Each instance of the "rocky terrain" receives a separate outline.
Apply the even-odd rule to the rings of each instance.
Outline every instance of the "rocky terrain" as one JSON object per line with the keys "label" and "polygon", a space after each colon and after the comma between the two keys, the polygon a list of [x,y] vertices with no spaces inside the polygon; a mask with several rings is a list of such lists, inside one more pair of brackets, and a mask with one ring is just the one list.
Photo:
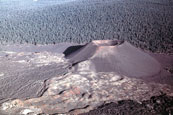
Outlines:
{"label": "rocky terrain", "polygon": [[173,103],[173,98],[165,95],[160,95],[162,96],[154,96],[149,100],[142,101],[141,103],[136,102],[131,100],[120,101],[117,103],[113,103],[105,104],[101,106],[97,109],[95,110],[90,111],[92,112],[81,114],[82,115],[123,115],[121,114],[130,115],[172,115],[173,113],[172,105]]}
{"label": "rocky terrain", "polygon": [[[156,55],[162,55],[162,57],[167,58],[166,62],[161,61],[160,57],[137,48],[127,42],[119,41],[113,41],[105,40],[103,41],[94,41],[83,45],[79,45],[67,43],[52,45],[40,45],[36,46],[32,45],[15,45],[1,46],[0,63],[0,114],[8,115],[12,114],[15,115],[25,115],[29,114],[33,115],[38,114],[72,114],[76,115],[81,114],[94,114],[98,113],[107,114],[108,108],[109,108],[111,114],[118,112],[125,111],[120,108],[123,106],[127,108],[126,112],[130,111],[129,109],[138,106],[140,111],[143,112],[157,114],[158,110],[154,113],[152,107],[160,107],[159,111],[165,111],[169,114],[172,110],[172,100],[173,92],[172,85],[173,81],[172,74],[164,68],[171,64],[173,58],[169,56],[158,54]],[[161,97],[155,97],[160,99],[160,105],[154,102],[152,104],[148,99],[154,100],[150,97],[162,95]],[[161,104],[168,103],[164,106]],[[164,93],[168,96],[163,96]],[[135,110],[130,113],[131,115]],[[125,68],[128,66],[129,69]],[[143,109],[145,106],[146,110]]]}
{"label": "rocky terrain", "polygon": [[94,115],[156,115],[173,115],[173,54],[173,1],[171,0],[0,0],[0,115]]}

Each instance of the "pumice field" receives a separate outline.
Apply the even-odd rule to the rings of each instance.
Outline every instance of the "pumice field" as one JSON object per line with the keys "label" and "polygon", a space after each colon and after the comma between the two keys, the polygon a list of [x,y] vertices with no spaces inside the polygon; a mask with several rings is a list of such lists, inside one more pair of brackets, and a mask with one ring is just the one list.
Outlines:
{"label": "pumice field", "polygon": [[173,0],[0,0],[0,115],[173,115]]}

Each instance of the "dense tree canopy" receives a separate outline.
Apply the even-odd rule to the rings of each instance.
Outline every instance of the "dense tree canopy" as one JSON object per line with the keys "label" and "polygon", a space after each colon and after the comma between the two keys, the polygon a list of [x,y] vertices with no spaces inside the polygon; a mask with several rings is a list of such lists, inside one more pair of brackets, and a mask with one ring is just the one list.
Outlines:
{"label": "dense tree canopy", "polygon": [[173,48],[173,3],[168,0],[159,0],[151,2],[151,0],[130,0],[126,1],[122,0],[121,1],[117,0],[77,0],[73,2],[68,2],[63,4],[47,5],[39,4],[32,7],[26,8],[21,7],[16,9],[15,5],[9,9],[7,5],[3,5],[3,2],[0,2],[0,41],[2,44],[7,43],[22,43],[45,44],[49,44],[63,42],[75,42],[79,43],[86,42],[97,39],[119,39],[126,40],[141,48],[148,49],[152,51],[167,52],[171,52]]}

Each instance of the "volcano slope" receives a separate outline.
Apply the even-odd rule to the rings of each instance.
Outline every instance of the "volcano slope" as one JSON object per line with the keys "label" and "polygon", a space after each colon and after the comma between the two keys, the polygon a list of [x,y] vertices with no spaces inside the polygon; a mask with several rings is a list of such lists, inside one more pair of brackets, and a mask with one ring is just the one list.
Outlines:
{"label": "volcano slope", "polygon": [[[158,62],[150,56],[141,51],[129,44],[130,43],[125,42],[121,44],[117,45],[116,41],[110,41],[105,40],[101,41],[95,41],[85,46],[79,51],[72,53],[73,54],[66,57],[69,58],[71,63],[76,63],[81,62],[87,60],[91,61],[92,65],[90,66],[95,68],[93,68],[95,72],[118,72],[119,74],[131,77],[137,77],[148,76],[150,77],[159,73],[160,71],[160,66]],[[81,67],[77,67],[77,69],[81,69]]]}
{"label": "volcano slope", "polygon": [[[157,96],[165,93],[169,98],[162,96],[161,97],[171,102],[173,94],[173,90],[172,86],[173,80],[171,73],[163,68],[170,66],[173,58],[170,56],[149,53],[133,46],[129,43],[125,41],[97,40],[83,45],[65,44],[61,44],[45,46],[35,46],[35,49],[28,45],[18,46],[2,46],[0,61],[0,88],[0,113],[5,114],[75,114],[75,115],[88,112],[101,106],[111,102],[117,102],[123,100],[134,100],[129,102],[132,103],[143,103],[153,96]],[[173,107],[171,105],[162,107],[162,108]],[[149,109],[152,106],[144,106]],[[111,106],[115,105],[108,105],[108,109]],[[128,105],[129,101],[124,104]],[[157,55],[161,55],[159,59]],[[169,58],[169,60],[163,60]]]}

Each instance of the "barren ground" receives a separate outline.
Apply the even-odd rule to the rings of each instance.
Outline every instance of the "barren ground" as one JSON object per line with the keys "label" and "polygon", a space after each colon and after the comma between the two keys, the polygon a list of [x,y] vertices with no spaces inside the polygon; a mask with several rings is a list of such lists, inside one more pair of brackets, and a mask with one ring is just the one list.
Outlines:
{"label": "barren ground", "polygon": [[[102,41],[95,41],[87,44],[82,47],[73,47],[77,44],[64,43],[53,45],[39,45],[35,46],[31,45],[15,45],[1,46],[0,63],[0,114],[28,114],[26,113],[35,114],[79,114],[91,111],[89,114],[94,114],[100,111],[103,115],[109,108],[113,113],[115,112],[126,111],[119,108],[123,107],[132,108],[138,106],[141,112],[153,113],[150,111],[156,111],[152,114],[157,114],[157,110],[150,107],[157,107],[157,103],[154,102],[150,103],[149,99],[153,96],[160,96],[160,97],[155,97],[161,99],[161,105],[159,102],[160,111],[170,113],[172,105],[168,104],[160,106],[165,103],[172,103],[173,90],[172,85],[173,79],[170,71],[171,67],[172,57],[168,55],[158,54],[149,52],[136,48],[127,42],[111,41],[106,40]],[[146,105],[140,104],[145,102],[145,100],[148,100]],[[62,52],[68,52],[65,56]],[[134,113],[135,111],[128,110],[129,112]],[[168,96],[161,96],[160,95],[166,94]],[[126,69],[126,65],[131,69]],[[116,104],[116,103],[120,101],[124,102]],[[146,107],[145,111],[141,108]],[[103,108],[98,108],[99,106],[103,106]],[[122,101],[124,100],[132,100],[130,101]],[[106,104],[113,102],[113,104]]]}

